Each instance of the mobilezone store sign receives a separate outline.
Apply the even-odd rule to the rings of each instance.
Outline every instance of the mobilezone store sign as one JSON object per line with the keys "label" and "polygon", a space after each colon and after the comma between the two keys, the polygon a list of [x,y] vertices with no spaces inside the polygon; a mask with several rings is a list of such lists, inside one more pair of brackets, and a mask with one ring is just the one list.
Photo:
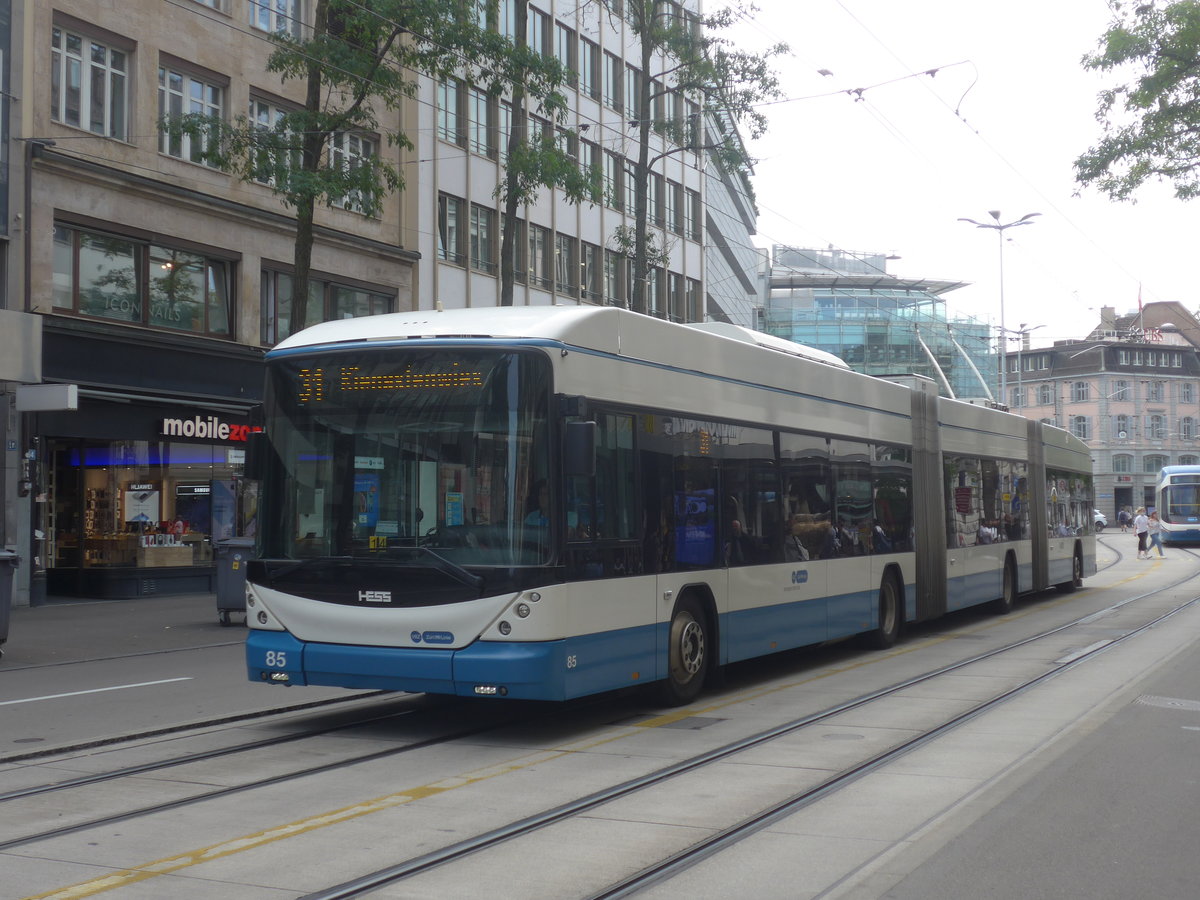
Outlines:
{"label": "mobilezone store sign", "polygon": [[163,418],[161,425],[161,435],[166,436],[245,442],[250,433],[262,431],[262,427],[224,422],[214,415],[203,416],[197,415],[190,419],[176,418]]}

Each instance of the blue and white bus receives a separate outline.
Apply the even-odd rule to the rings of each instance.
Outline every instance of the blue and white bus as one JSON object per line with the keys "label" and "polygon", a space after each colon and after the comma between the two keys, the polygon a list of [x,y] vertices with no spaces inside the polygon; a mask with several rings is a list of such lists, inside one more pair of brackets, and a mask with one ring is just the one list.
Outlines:
{"label": "blue and white bus", "polygon": [[1179,545],[1200,543],[1200,465],[1179,465],[1163,467],[1159,474],[1155,492],[1156,506],[1161,526],[1161,536],[1164,543]]}
{"label": "blue and white bus", "polygon": [[727,324],[678,325],[612,307],[524,307],[394,314],[324,323],[292,336],[268,353],[264,435],[253,452],[263,481],[258,554],[247,578],[249,678],[269,683],[557,700],[655,682],[668,702],[689,702],[717,665],[860,634],[881,648],[893,644],[903,625],[982,603],[1007,612],[1018,594],[1054,586],[1071,591],[1096,569],[1089,448],[1062,430],[993,409],[938,397],[931,381],[910,376],[904,384],[857,374],[831,355]]}

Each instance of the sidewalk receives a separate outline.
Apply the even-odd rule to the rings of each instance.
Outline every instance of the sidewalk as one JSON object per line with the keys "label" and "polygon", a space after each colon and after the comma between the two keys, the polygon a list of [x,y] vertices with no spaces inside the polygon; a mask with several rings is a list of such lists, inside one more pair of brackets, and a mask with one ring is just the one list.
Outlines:
{"label": "sidewalk", "polygon": [[94,600],[70,598],[52,598],[37,606],[12,608],[8,640],[1,648],[0,672],[18,667],[74,662],[135,654],[243,641],[245,633],[241,614],[234,613],[232,627],[222,627],[218,621],[215,593],[204,593],[115,600]]}

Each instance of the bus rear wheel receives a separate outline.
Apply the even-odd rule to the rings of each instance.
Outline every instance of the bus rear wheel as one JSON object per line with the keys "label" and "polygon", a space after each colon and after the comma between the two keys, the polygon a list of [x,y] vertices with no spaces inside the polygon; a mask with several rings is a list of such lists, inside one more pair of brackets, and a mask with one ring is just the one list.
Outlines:
{"label": "bus rear wheel", "polygon": [[1083,571],[1082,556],[1077,548],[1073,555],[1072,568],[1072,580],[1058,584],[1055,586],[1058,591],[1064,593],[1070,593],[1075,591],[1078,587],[1082,586],[1083,580]]}
{"label": "bus rear wheel", "polygon": [[668,670],[666,680],[661,683],[660,692],[661,698],[670,705],[683,705],[695,699],[703,688],[709,660],[709,642],[705,616],[698,602],[690,597],[683,597],[673,613],[668,636]]}
{"label": "bus rear wheel", "polygon": [[886,649],[894,646],[899,636],[903,614],[902,592],[893,573],[889,572],[884,574],[878,594],[878,626],[866,635],[868,645],[875,649]]}
{"label": "bus rear wheel", "polygon": [[1014,561],[1010,557],[1005,563],[1003,572],[1002,593],[1001,597],[993,601],[990,605],[990,611],[999,615],[1009,614],[1014,608],[1016,599],[1016,574]]}

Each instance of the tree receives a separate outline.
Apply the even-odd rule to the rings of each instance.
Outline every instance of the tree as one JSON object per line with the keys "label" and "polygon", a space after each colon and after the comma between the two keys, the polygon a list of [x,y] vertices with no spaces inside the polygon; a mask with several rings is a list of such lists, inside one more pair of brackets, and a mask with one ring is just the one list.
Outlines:
{"label": "tree", "polygon": [[[633,229],[618,229],[613,242],[633,262],[631,309],[644,313],[648,311],[646,289],[650,267],[665,264],[671,251],[662,232],[651,234],[648,217],[648,193],[654,165],[665,157],[687,151],[703,150],[728,169],[743,173],[751,165],[739,135],[744,127],[753,139],[764,133],[767,121],[756,105],[781,97],[778,78],[769,65],[771,58],[788,50],[783,43],[756,54],[738,50],[720,33],[739,19],[751,16],[757,8],[739,4],[702,17],[683,9],[677,0],[598,0],[612,17],[622,15],[637,39],[640,62],[636,109],[625,110],[631,128],[636,128],[637,159],[628,170],[634,181]],[[674,104],[660,102],[673,93],[695,100],[699,108],[694,113],[679,115]],[[731,126],[719,134],[710,134],[705,127],[706,118],[714,115]],[[664,138],[667,147],[651,157],[652,136]],[[672,111],[655,117],[655,106],[672,107]]]}
{"label": "tree", "polygon": [[165,131],[191,137],[194,158],[246,179],[266,183],[296,215],[292,317],[294,329],[308,323],[307,307],[315,209],[319,203],[353,209],[366,215],[377,215],[387,194],[403,188],[404,180],[396,166],[381,156],[365,136],[382,134],[391,145],[412,150],[412,141],[397,127],[383,127],[378,116],[416,95],[421,75],[437,79],[460,77],[494,82],[508,66],[504,54],[510,50],[480,23],[497,0],[315,0],[310,29],[301,36],[278,32],[266,67],[285,83],[300,80],[306,92],[302,108],[280,109],[273,121],[263,122],[241,115],[227,122],[197,113],[168,118],[160,124]]}
{"label": "tree", "polygon": [[[533,201],[541,187],[557,187],[571,203],[599,202],[601,198],[601,171],[597,166],[586,172],[560,143],[553,126],[566,120],[567,102],[559,90],[569,76],[557,60],[528,45],[528,0],[514,0],[514,40],[512,50],[502,58],[508,63],[492,73],[491,94],[500,94],[507,86],[511,95],[512,116],[507,140],[504,176],[495,193],[502,207],[501,274],[500,306],[511,306],[513,302],[518,232],[518,208]],[[534,134],[529,127],[529,102],[532,98],[541,114],[553,123],[548,131]],[[566,131],[570,140],[578,140],[577,132]]]}
{"label": "tree", "polygon": [[1130,81],[1100,92],[1096,117],[1103,129],[1101,140],[1075,161],[1076,180],[1084,186],[1094,185],[1116,200],[1128,200],[1137,189],[1149,180],[1170,181],[1179,199],[1190,199],[1200,192],[1200,1],[1184,0],[1160,3],[1144,2],[1113,2],[1114,21],[1099,42],[1099,52],[1083,57],[1084,68],[1107,73],[1128,72]]}

